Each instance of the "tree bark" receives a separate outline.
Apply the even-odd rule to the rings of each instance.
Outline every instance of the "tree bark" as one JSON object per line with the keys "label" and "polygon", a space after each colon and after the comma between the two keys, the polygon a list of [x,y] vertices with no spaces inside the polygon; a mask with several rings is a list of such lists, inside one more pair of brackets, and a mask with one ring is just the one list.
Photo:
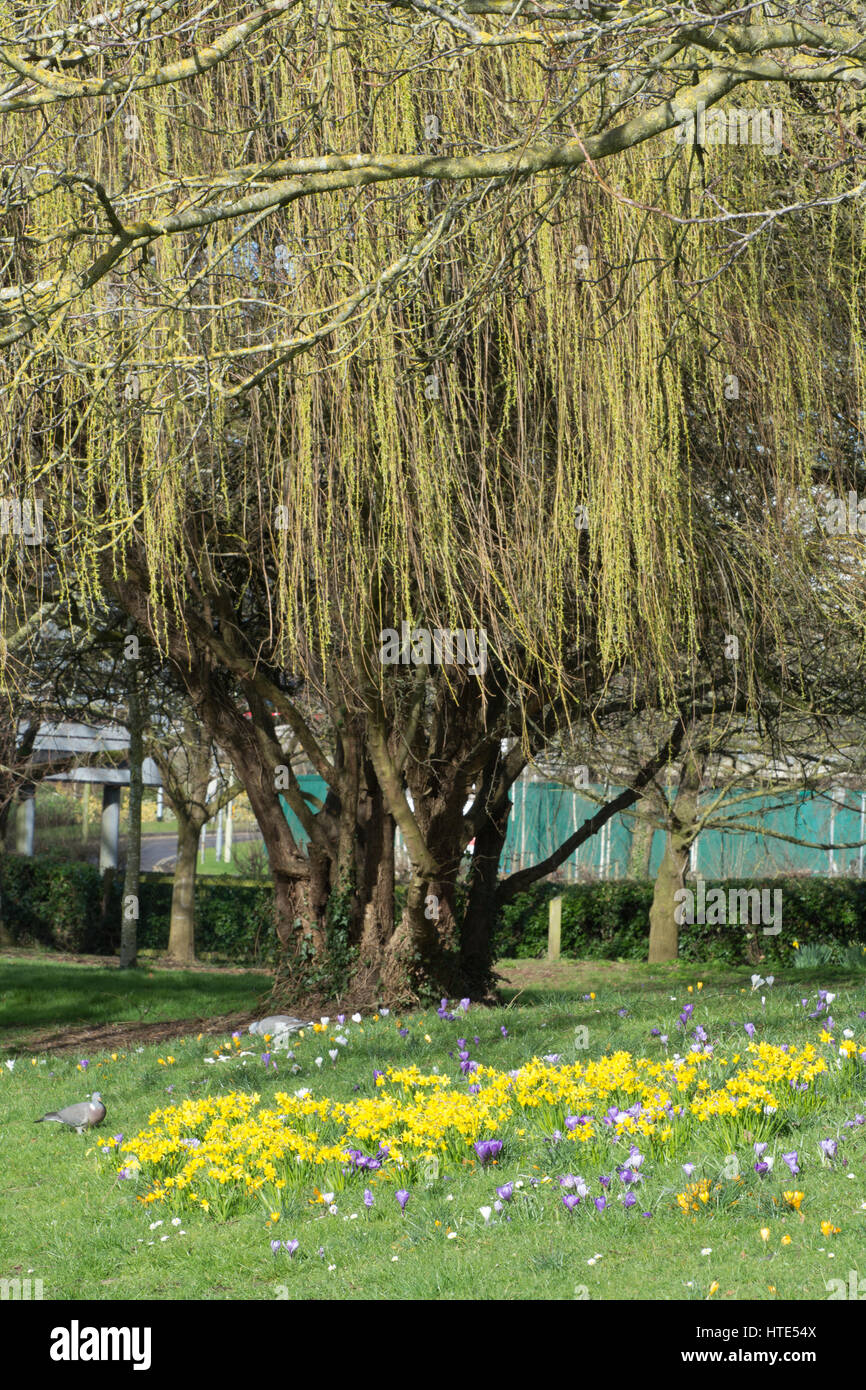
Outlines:
{"label": "tree bark", "polygon": [[508,821],[512,803],[506,796],[503,808],[496,814],[488,814],[476,835],[474,852],[469,874],[469,890],[461,929],[461,964],[462,984],[469,998],[478,999],[489,997],[494,983],[492,941],[498,914],[497,888],[500,860],[506,837]]}
{"label": "tree bark", "polygon": [[679,928],[675,916],[675,893],[684,887],[691,846],[695,838],[701,773],[701,764],[690,750],[685,756],[681,767],[680,782],[672,810],[664,855],[657,875],[650,915],[650,928],[648,962],[656,963],[678,959]]}
{"label": "tree bark", "polygon": [[170,959],[179,963],[190,964],[195,961],[195,889],[200,829],[176,804],[174,808],[178,823],[178,849],[173,880],[169,936],[167,954]]}
{"label": "tree bark", "polygon": [[628,877],[632,879],[648,879],[650,874],[654,832],[654,827],[648,818],[650,807],[646,798],[642,798],[636,809],[636,816],[632,823],[633,828],[629,853]]}

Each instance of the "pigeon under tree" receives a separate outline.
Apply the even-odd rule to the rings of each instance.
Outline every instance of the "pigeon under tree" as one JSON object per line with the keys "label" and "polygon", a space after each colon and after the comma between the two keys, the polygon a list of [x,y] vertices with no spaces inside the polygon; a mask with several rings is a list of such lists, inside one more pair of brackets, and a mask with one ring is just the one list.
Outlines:
{"label": "pigeon under tree", "polygon": [[262,1020],[254,1022],[249,1026],[249,1033],[252,1034],[276,1036],[280,1033],[289,1033],[312,1027],[313,1024],[289,1015],[269,1016]]}
{"label": "pigeon under tree", "polygon": [[55,1112],[50,1112],[34,1122],[54,1121],[73,1127],[80,1134],[85,1129],[97,1126],[103,1122],[107,1113],[99,1092],[95,1092],[89,1101],[72,1105]]}

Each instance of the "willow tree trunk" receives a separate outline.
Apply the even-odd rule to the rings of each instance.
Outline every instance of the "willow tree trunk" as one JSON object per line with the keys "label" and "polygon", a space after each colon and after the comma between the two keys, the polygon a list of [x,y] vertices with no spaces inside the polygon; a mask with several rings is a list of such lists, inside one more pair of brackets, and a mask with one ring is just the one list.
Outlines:
{"label": "willow tree trunk", "polygon": [[463,807],[467,796],[467,776],[464,766],[445,761],[437,768],[414,766],[407,774],[419,829],[437,871],[431,874],[414,861],[411,883],[401,918],[388,944],[383,971],[383,988],[389,1003],[398,1007],[430,1003],[442,996],[454,997],[464,983],[460,961],[460,933],[456,907],[457,878],[465,846]]}
{"label": "willow tree trunk", "polygon": [[175,806],[178,823],[178,847],[173,882],[168,949],[167,956],[178,963],[191,964],[195,959],[195,887],[200,829]]}
{"label": "willow tree trunk", "polygon": [[696,833],[701,768],[694,756],[688,753],[682,765],[679,788],[672,808],[664,855],[656,879],[651,909],[648,962],[656,963],[678,959],[679,927],[676,916],[675,893],[685,887],[685,877],[689,864],[690,852]]}
{"label": "willow tree trunk", "polygon": [[135,967],[137,959],[137,928],[139,919],[141,850],[141,822],[143,779],[143,720],[135,665],[131,662],[131,673],[128,697],[128,719],[130,739],[129,754],[129,821],[122,912],[119,968]]}
{"label": "willow tree trunk", "polygon": [[493,940],[499,912],[497,893],[500,861],[507,833],[508,820],[512,803],[506,794],[495,808],[491,806],[476,834],[474,852],[469,872],[468,893],[461,929],[461,987],[468,997],[481,1000],[490,997],[494,985],[493,964]]}
{"label": "willow tree trunk", "polygon": [[654,834],[654,827],[649,818],[650,806],[645,798],[641,798],[635,810],[629,853],[628,878],[645,880],[649,878]]}

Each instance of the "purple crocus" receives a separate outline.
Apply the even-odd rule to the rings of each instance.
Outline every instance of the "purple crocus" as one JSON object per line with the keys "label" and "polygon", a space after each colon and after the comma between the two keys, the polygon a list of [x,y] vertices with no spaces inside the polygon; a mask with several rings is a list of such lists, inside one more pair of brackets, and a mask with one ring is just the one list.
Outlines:
{"label": "purple crocus", "polygon": [[627,1209],[635,1205],[637,1201],[635,1194],[631,1192],[627,1192],[622,1199],[622,1205]]}
{"label": "purple crocus", "polygon": [[501,1152],[503,1145],[502,1140],[489,1140],[479,1141],[474,1144],[475,1151],[481,1164],[485,1165],[498,1157]]}
{"label": "purple crocus", "polygon": [[598,1179],[601,1186],[606,1190],[610,1185],[611,1181],[611,1177],[608,1175],[600,1175]]}
{"label": "purple crocus", "polygon": [[80,1059],[79,1065],[82,1070],[86,1070],[89,1065],[89,1059]]}
{"label": "purple crocus", "polygon": [[562,1199],[565,1209],[571,1212],[575,1210],[579,1206],[580,1198],[578,1194],[562,1193]]}
{"label": "purple crocus", "polygon": [[744,1024],[744,1029],[748,1036],[750,1040],[753,1039],[755,1032],[755,1024],[748,1022]]}
{"label": "purple crocus", "polygon": [[766,1142],[754,1142],[754,1151],[757,1158],[760,1158],[761,1156],[766,1150],[768,1146]]}
{"label": "purple crocus", "polygon": [[792,1151],[787,1153],[782,1153],[782,1160],[789,1168],[792,1175],[795,1175],[799,1173],[798,1155],[797,1151]]}
{"label": "purple crocus", "polygon": [[270,1063],[271,1057],[270,1052],[266,1052],[261,1055],[261,1060],[264,1064],[266,1069]]}
{"label": "purple crocus", "polygon": [[409,1031],[407,1027],[402,1027],[398,1029],[399,1035],[404,1038],[409,1035]]}
{"label": "purple crocus", "polygon": [[504,1038],[508,1036],[508,1032],[507,1028],[503,1025],[501,1025],[501,1034]]}
{"label": "purple crocus", "polygon": [[368,1188],[364,1190],[363,1197],[364,1204],[369,1210],[374,1204],[374,1197],[372,1191]]}
{"label": "purple crocus", "polygon": [[459,1001],[459,1006],[460,1010],[464,1012],[468,1012],[471,1002],[470,998],[464,998]]}
{"label": "purple crocus", "polygon": [[582,1122],[582,1117],[567,1115],[564,1122],[568,1131],[574,1131]]}
{"label": "purple crocus", "polygon": [[399,1189],[395,1194],[396,1200],[400,1206],[401,1212],[405,1212],[405,1209],[410,1197],[409,1191],[405,1189]]}
{"label": "purple crocus", "polygon": [[337,1014],[337,1023],[341,1026],[345,1023],[345,1014]]}
{"label": "purple crocus", "polygon": [[270,1240],[270,1247],[274,1256],[278,1253],[281,1247],[281,1242],[278,1240]]}
{"label": "purple crocus", "polygon": [[299,1248],[299,1239],[294,1239],[284,1242],[284,1247],[290,1257],[294,1255],[295,1251]]}
{"label": "purple crocus", "polygon": [[603,1211],[607,1205],[607,1200],[605,1196],[594,1198],[594,1205],[598,1211]]}
{"label": "purple crocus", "polygon": [[511,1181],[503,1185],[496,1188],[498,1197],[504,1202],[511,1201],[513,1197],[514,1185]]}
{"label": "purple crocus", "polygon": [[759,1176],[764,1176],[769,1170],[769,1164],[763,1161],[759,1161],[754,1164],[754,1169]]}
{"label": "purple crocus", "polygon": [[820,1140],[820,1147],[824,1155],[829,1158],[835,1157],[837,1150],[837,1141],[832,1138]]}
{"label": "purple crocus", "polygon": [[693,1172],[695,1171],[696,1165],[692,1163],[686,1163],[681,1166],[687,1177],[690,1177]]}
{"label": "purple crocus", "polygon": [[660,1037],[660,1028],[655,1027],[650,1030],[650,1035],[656,1037]]}

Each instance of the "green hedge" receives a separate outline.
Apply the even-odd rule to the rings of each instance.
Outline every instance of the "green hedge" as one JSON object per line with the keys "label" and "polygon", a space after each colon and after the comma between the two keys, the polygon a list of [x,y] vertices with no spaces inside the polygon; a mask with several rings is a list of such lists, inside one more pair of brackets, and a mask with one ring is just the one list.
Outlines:
{"label": "green hedge", "polygon": [[[544,881],[503,908],[494,936],[495,957],[537,958],[547,952],[549,900],[562,895],[561,953],[565,957],[646,960],[649,914],[653,893],[653,882],[623,880],[590,884],[560,885]],[[706,883],[707,894],[714,888],[782,890],[781,931],[776,935],[765,934],[758,927],[758,944],[766,965],[792,965],[796,960],[795,940],[802,946],[819,943],[845,945],[853,940],[866,944],[866,882],[847,878],[789,877],[763,880],[735,879]],[[747,929],[733,925],[694,924],[680,926],[680,959],[736,965],[744,963]]]}
{"label": "green hedge", "polygon": [[[589,884],[540,883],[503,909],[494,936],[495,957],[537,958],[547,952],[549,899],[560,894],[563,898],[561,948],[564,957],[646,960],[652,882],[626,880]],[[99,871],[92,865],[6,855],[0,861],[0,889],[3,901],[3,921],[16,944],[91,954],[115,954],[119,946],[123,877],[113,876],[107,922],[102,915],[103,884]],[[766,935],[758,927],[758,943],[766,965],[791,965],[798,957],[792,943],[845,946],[852,941],[866,942],[866,882],[844,878],[789,877],[766,880],[732,879],[706,887],[782,890],[782,923],[779,935]],[[196,884],[196,950],[201,956],[212,955],[245,963],[265,963],[276,959],[276,939],[272,924],[272,885],[236,883],[224,877],[200,877]],[[680,958],[740,965],[746,960],[746,928],[695,924],[680,927]],[[138,947],[164,953],[168,943],[172,879],[155,874],[141,879]],[[398,886],[396,908],[398,916],[407,890]]]}
{"label": "green hedge", "polygon": [[[123,877],[115,874],[110,888],[109,909],[104,921],[102,910],[103,883],[99,870],[92,865],[53,861],[47,857],[5,856],[0,862],[3,922],[17,946],[39,945],[51,949],[92,954],[115,954],[119,948]],[[272,915],[273,895],[271,885],[234,884],[222,877],[201,877],[196,884],[196,951],[201,956],[214,955],[244,963],[264,963],[277,957]],[[170,876],[142,877],[140,888],[139,949],[164,952],[168,945],[172,884]]]}

